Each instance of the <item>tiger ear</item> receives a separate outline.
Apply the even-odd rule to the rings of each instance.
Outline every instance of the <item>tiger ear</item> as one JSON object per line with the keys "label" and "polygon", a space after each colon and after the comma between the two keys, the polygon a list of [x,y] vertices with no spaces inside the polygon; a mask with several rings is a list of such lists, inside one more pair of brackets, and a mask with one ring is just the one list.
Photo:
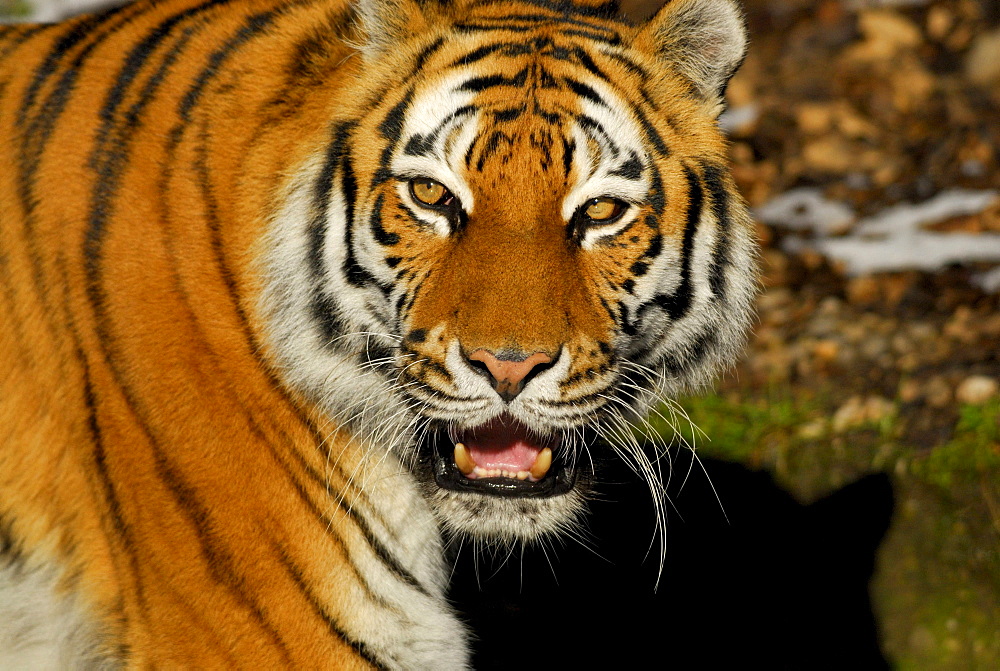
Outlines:
{"label": "tiger ear", "polygon": [[711,103],[721,104],[726,85],[744,58],[748,39],[743,13],[733,0],[670,0],[647,20],[651,3],[647,0],[634,0],[623,7],[632,20],[646,24],[640,29],[635,43],[637,47],[651,50],[676,71],[690,81],[700,96]]}
{"label": "tiger ear", "polygon": [[386,52],[395,44],[409,36],[426,30],[426,20],[420,7],[412,0],[357,0],[357,10],[363,37],[361,47],[365,57],[370,59]]}

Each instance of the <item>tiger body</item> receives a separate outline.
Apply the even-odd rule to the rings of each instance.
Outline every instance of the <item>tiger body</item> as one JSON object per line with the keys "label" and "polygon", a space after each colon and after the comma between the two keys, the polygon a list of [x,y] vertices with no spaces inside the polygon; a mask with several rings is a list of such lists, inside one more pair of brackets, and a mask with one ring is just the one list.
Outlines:
{"label": "tiger body", "polygon": [[[724,0],[680,0],[636,27],[600,8],[541,2],[362,3],[359,9],[342,0],[166,0],[136,4],[57,25],[0,28],[0,516],[7,581],[40,585],[69,623],[52,637],[23,623],[1,596],[0,659],[52,647],[59,664],[193,667],[462,668],[468,664],[467,633],[446,600],[445,539],[455,535],[529,541],[572,525],[585,508],[587,426],[618,421],[612,402],[641,414],[662,395],[703,384],[735,355],[748,322],[755,280],[749,219],[725,169],[725,145],[716,125],[721,87],[740,59],[744,39],[737,12]],[[467,474],[434,445],[462,437],[482,466],[487,451],[462,435],[501,423],[535,459],[544,447],[555,452],[559,475]],[[417,188],[445,194],[440,202],[421,201]],[[581,219],[580,211],[618,217]]]}

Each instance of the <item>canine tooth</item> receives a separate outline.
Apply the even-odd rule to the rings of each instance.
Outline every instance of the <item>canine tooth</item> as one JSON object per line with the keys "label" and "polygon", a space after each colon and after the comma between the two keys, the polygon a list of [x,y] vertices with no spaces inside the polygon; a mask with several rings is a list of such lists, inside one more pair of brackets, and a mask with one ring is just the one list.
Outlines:
{"label": "canine tooth", "polygon": [[457,466],[464,475],[468,475],[476,470],[476,465],[463,443],[456,443],[454,451],[454,459]]}
{"label": "canine tooth", "polygon": [[534,464],[529,471],[530,475],[536,480],[540,480],[546,475],[550,468],[552,463],[552,453],[551,449],[546,447],[540,451]]}

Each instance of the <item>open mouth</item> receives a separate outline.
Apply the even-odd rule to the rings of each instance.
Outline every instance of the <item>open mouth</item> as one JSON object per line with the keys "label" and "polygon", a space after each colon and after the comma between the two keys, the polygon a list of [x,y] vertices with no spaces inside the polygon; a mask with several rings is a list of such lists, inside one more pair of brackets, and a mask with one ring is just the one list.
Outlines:
{"label": "open mouth", "polygon": [[561,436],[542,438],[530,431],[526,426],[509,416],[502,416],[476,428],[463,431],[449,438],[443,431],[437,436],[434,453],[435,457],[434,472],[437,484],[444,489],[507,497],[550,497],[570,491],[575,481],[575,469],[566,461]]}

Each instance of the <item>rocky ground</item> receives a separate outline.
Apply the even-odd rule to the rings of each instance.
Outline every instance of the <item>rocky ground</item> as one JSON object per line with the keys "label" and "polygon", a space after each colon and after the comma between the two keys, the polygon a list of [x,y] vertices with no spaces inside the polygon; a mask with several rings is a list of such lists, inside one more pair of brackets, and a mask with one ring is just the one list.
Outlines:
{"label": "rocky ground", "polygon": [[[690,414],[712,440],[701,442],[703,453],[767,470],[800,500],[810,501],[870,472],[889,472],[893,478],[897,510],[882,549],[872,591],[885,654],[900,668],[997,668],[1000,664],[1000,356],[1000,300],[990,274],[1000,259],[1000,4],[970,0],[930,2],[747,1],[754,47],[730,91],[734,170],[738,183],[760,216],[764,289],[759,301],[760,319],[746,359],[723,381],[716,396],[686,402]],[[912,231],[881,243],[872,234],[899,205],[927,203],[944,194],[961,194],[969,207],[929,207]],[[922,268],[897,252],[917,235],[930,242],[922,261],[955,242],[966,251]],[[859,272],[858,257],[824,252],[845,248],[844,240],[885,257],[887,272]],[[778,202],[787,193],[806,194],[790,204]]]}

